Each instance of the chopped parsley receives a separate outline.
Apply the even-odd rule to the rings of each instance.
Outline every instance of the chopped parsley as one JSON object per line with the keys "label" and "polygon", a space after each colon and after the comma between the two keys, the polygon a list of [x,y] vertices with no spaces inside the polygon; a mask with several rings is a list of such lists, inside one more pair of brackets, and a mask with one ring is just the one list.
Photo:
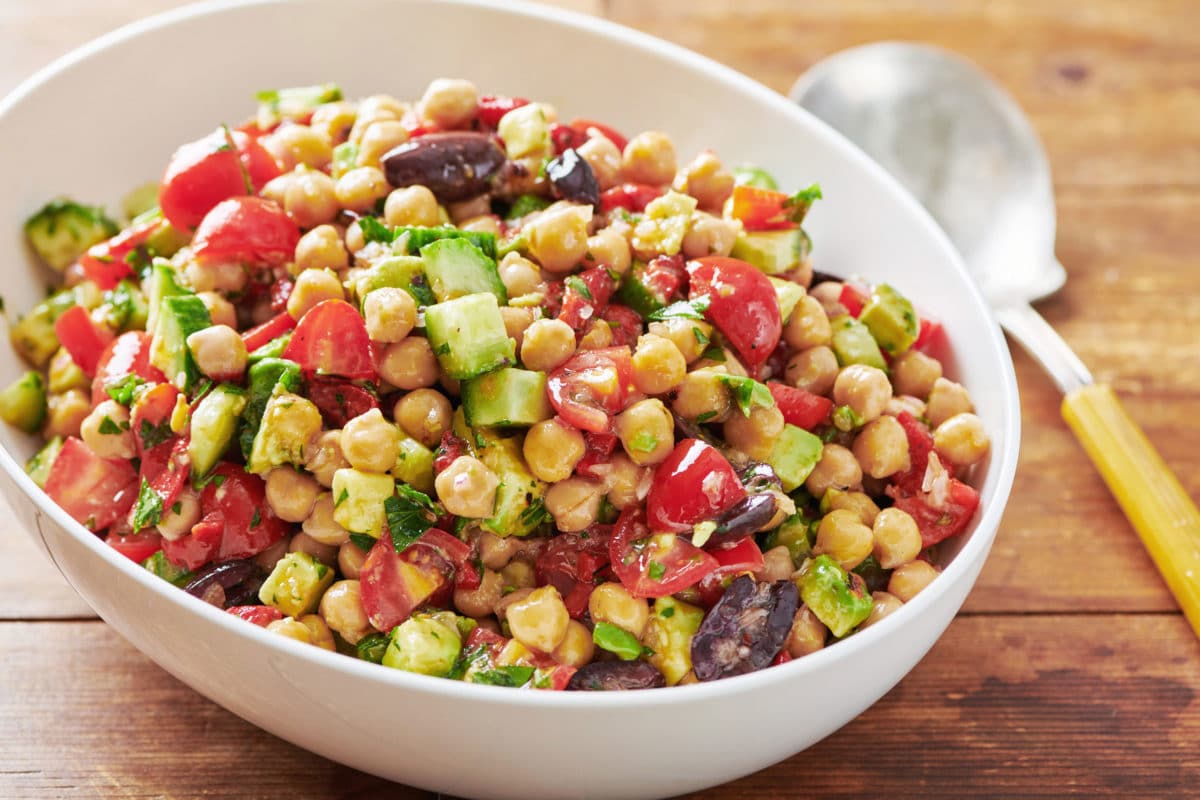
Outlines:
{"label": "chopped parsley", "polygon": [[718,411],[706,411],[697,416],[696,421],[698,423],[704,423],[714,418],[718,415]]}
{"label": "chopped parsley", "polygon": [[105,435],[119,435],[129,428],[129,422],[123,422],[120,426],[112,420],[109,416],[105,415],[101,421],[98,430],[99,433]]}
{"label": "chopped parsley", "polygon": [[349,539],[354,545],[364,552],[369,552],[373,547],[377,540],[373,537],[367,534],[359,533],[349,533]]}
{"label": "chopped parsley", "polygon": [[703,351],[701,358],[704,360],[709,360],[723,364],[726,360],[724,349],[714,343]]}
{"label": "chopped parsley", "polygon": [[808,187],[797,192],[786,199],[783,203],[783,209],[788,219],[798,224],[802,222],[810,209],[814,201],[822,198],[822,192],[819,184],[814,183]]}
{"label": "chopped parsley", "polygon": [[170,426],[169,419],[165,419],[157,425],[151,424],[149,420],[143,418],[141,424],[139,433],[142,441],[144,450],[149,450],[155,446],[171,439],[175,435]]}
{"label": "chopped parsley", "polygon": [[222,486],[226,479],[226,476],[215,473],[209,473],[208,475],[198,478],[193,479],[193,485],[197,490],[202,489],[211,484],[218,488]]}
{"label": "chopped parsley", "polygon": [[439,356],[451,354],[451,345],[447,342],[439,346],[435,353],[435,354]]}
{"label": "chopped parsley", "polygon": [[710,343],[710,337],[705,334],[700,328],[693,326],[692,329],[692,334],[699,345],[706,345]]}
{"label": "chopped parsley", "polygon": [[392,243],[397,235],[397,231],[380,222],[378,218],[370,216],[363,216],[358,219],[360,229],[366,243],[377,242],[388,244]]}
{"label": "chopped parsley", "polygon": [[437,516],[436,506],[428,496],[408,486],[397,486],[396,494],[386,499],[384,505],[389,529],[396,553],[402,553],[435,524]]}
{"label": "chopped parsley", "polygon": [[663,609],[662,609],[659,615],[663,618],[670,618],[674,616],[676,610],[674,606],[669,606]]}
{"label": "chopped parsley", "polygon": [[593,633],[593,642],[600,648],[615,654],[624,661],[632,661],[642,654],[642,647],[637,638],[627,631],[610,623],[601,622],[596,624]]}
{"label": "chopped parsley", "polygon": [[[249,525],[250,529],[257,528],[261,523],[261,509],[255,508]],[[320,577],[320,573],[319,571],[318,577]]]}
{"label": "chopped parsley", "polygon": [[719,378],[731,391],[732,396],[743,415],[749,417],[753,407],[758,406],[770,408],[775,406],[775,399],[766,385],[747,377],[728,375],[720,375]]}
{"label": "chopped parsley", "polygon": [[664,577],[666,569],[664,565],[660,562],[651,560],[648,565],[648,574],[651,579],[659,581]]}
{"label": "chopped parsley", "polygon": [[704,319],[704,312],[708,310],[711,302],[709,295],[702,295],[689,301],[678,301],[651,313],[646,319],[653,321],[660,321],[677,318],[700,320]]}
{"label": "chopped parsley", "polygon": [[628,445],[631,450],[643,453],[652,453],[658,446],[659,442],[657,437],[652,433],[648,431],[642,431],[631,438]]}
{"label": "chopped parsley", "polygon": [[343,488],[339,494],[335,501],[335,507],[339,506],[349,498],[349,494],[347,489]]}
{"label": "chopped parsley", "polygon": [[135,532],[156,525],[161,521],[163,513],[163,506],[162,499],[145,478],[143,478],[131,521]]}
{"label": "chopped parsley", "polygon": [[535,671],[534,667],[513,665],[514,666],[500,666],[493,669],[476,672],[471,675],[472,682],[489,685],[512,687],[518,687],[523,686],[531,680]]}
{"label": "chopped parsley", "polygon": [[576,292],[589,301],[593,301],[594,299],[591,291],[583,279],[576,275],[572,275],[563,280],[566,287]]}
{"label": "chopped parsley", "polygon": [[137,375],[131,373],[117,382],[107,385],[105,389],[110,398],[119,403],[127,406],[132,403],[138,389],[145,385],[145,381]]}
{"label": "chopped parsley", "polygon": [[182,502],[177,500],[171,507],[171,513],[177,515],[181,512],[182,508]]}
{"label": "chopped parsley", "polygon": [[551,516],[545,505],[544,500],[539,498],[531,503],[519,516],[519,520],[524,527],[532,528],[550,520]]}
{"label": "chopped parsley", "polygon": [[850,432],[860,427],[864,422],[861,416],[849,405],[843,405],[835,407],[831,413],[831,421],[836,429],[843,432]]}

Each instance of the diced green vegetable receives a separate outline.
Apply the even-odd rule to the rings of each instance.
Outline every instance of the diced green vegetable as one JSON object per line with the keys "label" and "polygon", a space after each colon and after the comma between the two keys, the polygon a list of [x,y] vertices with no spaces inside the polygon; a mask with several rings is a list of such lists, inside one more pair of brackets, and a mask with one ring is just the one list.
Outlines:
{"label": "diced green vegetable", "polygon": [[757,166],[748,164],[744,164],[733,168],[733,173],[736,185],[745,185],[763,189],[778,190],[778,185],[772,174]]}
{"label": "diced green vegetable", "polygon": [[833,332],[831,345],[840,366],[852,364],[862,364],[886,371],[887,366],[879,347],[868,328],[857,320],[847,314],[832,319],[831,324]]}
{"label": "diced green vegetable", "polygon": [[501,482],[497,490],[494,515],[481,522],[482,527],[499,536],[526,536],[538,530],[546,519],[544,501],[547,485],[533,476],[524,460],[520,437],[500,437],[495,432],[481,429],[471,436],[476,445],[476,456],[498,476]]}
{"label": "diced green vegetable", "polygon": [[420,249],[431,291],[440,303],[445,301],[473,294],[486,292],[494,295],[500,305],[507,302],[506,290],[500,279],[495,261],[465,238],[442,238],[428,244]]}
{"label": "diced green vegetable", "polygon": [[185,392],[193,386],[201,376],[186,341],[191,334],[211,326],[212,322],[208,309],[201,298],[194,295],[164,297],[160,302],[155,333],[152,337],[150,348],[150,362],[164,373],[168,381]]}
{"label": "diced green vegetable", "polygon": [[646,659],[664,674],[667,685],[675,685],[692,670],[691,656],[691,640],[703,621],[705,610],[666,595],[654,600],[653,611],[643,637],[644,645],[654,652]]}
{"label": "diced green vegetable", "polygon": [[54,329],[54,323],[63,312],[77,304],[76,292],[68,289],[58,292],[37,305],[26,315],[10,327],[10,340],[16,352],[32,365],[39,368],[43,368],[59,348],[60,344]]}
{"label": "diced green vegetable", "polygon": [[835,637],[843,637],[866,619],[872,608],[872,599],[861,576],[847,572],[835,561],[827,555],[820,555],[810,563],[806,571],[797,580],[802,600]]}
{"label": "diced green vegetable", "polygon": [[920,323],[911,302],[892,287],[886,284],[879,284],[873,290],[870,298],[863,308],[858,320],[866,326],[881,349],[891,355],[897,356],[908,350],[919,335]]}
{"label": "diced green vegetable", "polygon": [[786,546],[788,550],[794,565],[799,566],[810,553],[814,540],[814,536],[811,521],[800,514],[793,514],[780,525],[768,534],[764,543],[764,551],[780,546]]}
{"label": "diced green vegetable", "polygon": [[434,487],[433,463],[434,459],[433,451],[411,437],[402,435],[396,466],[391,471],[391,475],[397,479],[422,492],[431,492]]}
{"label": "diced green vegetable", "polygon": [[522,194],[517,197],[510,206],[506,216],[506,220],[515,220],[533,212],[541,210],[547,207],[551,204],[551,199],[533,194]]}
{"label": "diced green vegetable", "polygon": [[[161,258],[170,258],[191,242],[191,234],[177,229],[163,218],[156,228],[146,239],[145,248],[152,257]],[[153,208],[153,214],[161,217],[161,212]]]}
{"label": "diced green vegetable", "polygon": [[47,387],[49,392],[53,394],[60,394],[74,388],[90,390],[92,382],[75,362],[68,351],[64,348],[59,348],[50,361],[47,373]]}
{"label": "diced green vegetable", "polygon": [[102,302],[99,308],[103,319],[109,327],[122,332],[132,330],[145,330],[148,319],[148,303],[139,286],[131,280],[122,280],[115,288],[104,293]]}
{"label": "diced green vegetable", "polygon": [[331,176],[336,180],[357,166],[358,147],[354,142],[346,141],[333,148],[331,164]]}
{"label": "diced green vegetable", "polygon": [[648,318],[665,307],[667,299],[654,290],[645,280],[646,263],[640,262],[635,262],[630,270],[623,278],[616,295],[617,301],[633,309],[644,319]]}
{"label": "diced green vegetable", "polygon": [[446,676],[454,666],[462,649],[462,642],[457,628],[446,624],[430,614],[418,613],[403,622],[392,630],[387,649],[382,659],[382,665],[393,668],[433,676]]}
{"label": "diced green vegetable", "polygon": [[381,663],[389,644],[389,637],[381,633],[371,633],[360,639],[356,645],[357,658],[377,664]]}
{"label": "diced green vegetable", "polygon": [[142,184],[127,192],[121,202],[121,209],[126,219],[133,220],[149,212],[157,210],[160,190],[160,182],[155,181]]}
{"label": "diced green vegetable", "polygon": [[488,293],[478,293],[450,300],[427,307],[425,313],[426,332],[431,346],[443,369],[450,377],[460,380],[470,379],[499,368],[515,364],[515,342],[508,336],[495,295]]}
{"label": "diced green vegetable", "polygon": [[169,561],[161,550],[159,550],[142,562],[142,566],[153,574],[177,586],[182,587],[192,580],[194,573],[176,565]]}
{"label": "diced green vegetable", "polygon": [[51,439],[36,453],[26,462],[25,471],[40,488],[44,488],[54,462],[63,446],[63,438],[56,436]]}
{"label": "diced green vegetable", "polygon": [[721,373],[718,379],[729,388],[731,396],[744,416],[749,417],[753,408],[759,406],[770,408],[776,405],[774,398],[765,384],[759,382],[748,377],[732,375]]}
{"label": "diced green vegetable", "polygon": [[320,412],[312,402],[301,396],[284,390],[282,386],[277,384],[263,411],[259,428],[254,438],[246,468],[248,472],[262,475],[274,467],[287,464],[303,465],[305,461],[305,449],[310,438],[321,430],[322,424]]}
{"label": "diced green vegetable", "polygon": [[265,90],[256,93],[255,98],[259,103],[256,121],[260,130],[267,130],[273,127],[283,119],[301,118],[323,104],[340,100],[343,96],[340,87],[334,83],[325,83],[318,85]]}
{"label": "diced green vegetable", "polygon": [[0,392],[0,419],[29,433],[35,432],[41,428],[47,414],[47,397],[45,384],[41,374],[36,371],[28,371]]}
{"label": "diced green vegetable", "polygon": [[48,203],[24,223],[25,234],[36,253],[47,265],[60,272],[76,260],[91,246],[115,236],[119,229],[115,222],[108,218],[101,208],[81,204],[68,199],[57,199]]}
{"label": "diced green vegetable", "polygon": [[796,306],[806,293],[803,287],[791,281],[770,276],[770,281],[774,287],[779,308],[782,322],[786,324]]}
{"label": "diced green vegetable", "polygon": [[248,354],[248,364],[251,366],[267,358],[280,358],[287,345],[290,341],[292,334],[289,332],[266,343]]}
{"label": "diced green vegetable", "polygon": [[462,403],[468,424],[474,427],[508,426],[527,427],[553,416],[553,412],[546,395],[546,373],[514,368],[504,368],[463,383],[461,391]]}
{"label": "diced green vegetable", "polygon": [[223,384],[214,388],[203,397],[192,413],[188,448],[193,476],[203,477],[212,469],[233,440],[239,420],[246,407],[248,399],[244,390],[237,386]]}
{"label": "diced green vegetable", "polygon": [[395,494],[395,479],[390,475],[369,473],[350,468],[343,468],[335,471],[332,481],[331,490],[335,504],[333,516],[336,522],[349,531],[366,534],[377,538],[385,532],[387,525],[384,502]]}
{"label": "diced green vegetable", "polygon": [[149,276],[144,283],[144,290],[146,294],[148,309],[146,332],[153,335],[157,327],[157,321],[163,299],[167,297],[187,296],[193,294],[191,290],[181,284],[174,266],[164,258],[157,258],[153,260]]}
{"label": "diced green vegetable", "polygon": [[819,437],[794,425],[787,424],[777,440],[771,457],[768,461],[780,479],[785,492],[790,492],[802,485],[820,460],[824,444]]}
{"label": "diced green vegetable", "polygon": [[776,275],[788,272],[801,264],[808,256],[811,249],[811,241],[801,227],[787,230],[748,232],[739,233],[730,254],[755,266],[768,275]]}
{"label": "diced green vegetable", "polygon": [[265,358],[249,368],[248,379],[247,404],[242,414],[239,436],[239,442],[244,458],[249,458],[267,405],[278,385],[285,391],[294,392],[299,390],[301,383],[299,365],[289,360],[270,358]]}
{"label": "diced green vegetable", "polygon": [[553,148],[550,137],[549,123],[541,106],[534,102],[514,109],[506,113],[498,123],[497,133],[504,142],[507,156],[513,160],[528,157],[539,157],[553,154]]}
{"label": "diced green vegetable", "polygon": [[296,617],[315,611],[323,593],[335,580],[336,572],[307,553],[297,551],[288,553],[278,561],[259,591],[259,599],[263,603],[277,608],[286,615]]}
{"label": "diced green vegetable", "polygon": [[392,256],[380,260],[360,276],[355,285],[357,296],[361,302],[370,292],[380,288],[401,288],[406,290],[420,306],[432,305],[436,299],[429,287],[428,279],[424,271],[424,263],[421,258],[414,256]]}
{"label": "diced green vegetable", "polygon": [[670,190],[664,195],[653,200],[647,205],[641,221],[634,229],[631,245],[636,252],[657,252],[669,255],[674,255],[680,252],[684,236],[691,224],[692,216],[697,206],[697,200],[691,196]]}

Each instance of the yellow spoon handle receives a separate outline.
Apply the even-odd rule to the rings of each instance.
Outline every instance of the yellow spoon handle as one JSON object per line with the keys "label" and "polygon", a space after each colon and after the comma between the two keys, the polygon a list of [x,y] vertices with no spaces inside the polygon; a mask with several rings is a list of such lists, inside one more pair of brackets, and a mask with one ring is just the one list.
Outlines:
{"label": "yellow spoon handle", "polygon": [[1121,506],[1196,633],[1200,636],[1200,511],[1142,431],[1129,416],[1110,387],[1101,383],[1076,388],[1065,396],[1061,413]]}

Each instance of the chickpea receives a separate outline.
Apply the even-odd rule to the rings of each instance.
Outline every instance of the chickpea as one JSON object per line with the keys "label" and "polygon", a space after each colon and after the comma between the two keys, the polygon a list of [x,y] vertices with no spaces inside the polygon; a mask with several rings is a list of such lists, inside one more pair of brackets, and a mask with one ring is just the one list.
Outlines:
{"label": "chickpea", "polygon": [[555,418],[539,422],[529,428],[523,444],[523,455],[531,471],[538,479],[551,483],[562,481],[569,477],[585,452],[585,444],[583,436],[579,431],[560,422]]}
{"label": "chickpea", "polygon": [[676,171],[676,155],[674,146],[670,138],[664,132],[648,131],[637,135],[629,141],[623,151],[621,173],[624,180],[636,183],[655,185],[670,184]]}
{"label": "chickpea", "polygon": [[824,648],[828,630],[807,606],[801,606],[794,618],[787,645],[789,654],[794,658],[799,658]]}
{"label": "chickpea", "polygon": [[862,469],[863,473],[874,478],[885,478],[908,468],[910,462],[907,436],[902,425],[893,416],[882,416],[873,420],[863,427],[852,444],[853,453]]}
{"label": "chickpea", "polygon": [[303,532],[317,542],[334,546],[340,546],[349,542],[349,532],[335,520],[334,513],[336,505],[335,500],[331,492],[323,492],[317,497],[309,516],[304,521],[302,527]]}
{"label": "chickpea", "polygon": [[342,453],[353,468],[368,472],[379,473],[387,472],[395,466],[399,455],[400,434],[396,427],[386,420],[378,408],[374,408],[346,422],[342,431],[340,440]]}
{"label": "chickpea", "polygon": [[764,564],[756,575],[757,580],[772,582],[788,580],[795,569],[790,552],[786,545],[780,545],[763,552]]}
{"label": "chickpea", "polygon": [[419,336],[409,336],[403,340],[389,345],[384,351],[378,367],[380,375],[390,384],[401,389],[410,390],[432,386],[437,382],[440,370],[436,357],[427,339]]}
{"label": "chickpea", "polygon": [[885,407],[892,396],[892,388],[886,374],[880,369],[860,364],[852,364],[843,368],[838,374],[833,387],[833,398],[836,404],[849,406],[864,423],[869,422],[881,416]]}
{"label": "chickpea", "polygon": [[319,607],[319,613],[329,627],[335,631],[348,643],[353,645],[373,631],[362,602],[361,593],[361,584],[357,579],[336,581],[322,596]]}
{"label": "chickpea", "polygon": [[679,386],[672,407],[674,413],[686,419],[693,420],[703,419],[707,422],[722,422],[728,420],[733,408],[728,389],[721,379],[722,372],[712,368],[701,368],[688,373]]}
{"label": "chickpea", "polygon": [[584,333],[580,338],[577,350],[602,349],[611,346],[613,341],[612,327],[604,319],[593,319],[588,323]]}
{"label": "chickpea", "polygon": [[602,136],[597,136],[591,138],[575,150],[589,164],[597,180],[600,189],[604,190],[616,185],[620,182],[620,173],[622,161],[622,153],[612,141]]}
{"label": "chickpea", "polygon": [[937,568],[925,561],[915,560],[899,566],[893,571],[886,590],[904,603],[909,602],[931,582],[940,573]]}
{"label": "chickpea", "polygon": [[186,342],[198,369],[204,375],[217,381],[235,379],[240,379],[246,368],[248,355],[243,340],[236,330],[225,325],[213,325],[188,335]]}
{"label": "chickpea", "polygon": [[277,202],[301,228],[310,228],[333,221],[339,210],[333,179],[322,171],[305,169],[287,173],[272,180],[263,188],[261,195]]}
{"label": "chickpea", "polygon": [[604,622],[620,627],[640,639],[649,623],[650,611],[647,602],[643,599],[636,598],[619,583],[605,582],[596,587],[590,595],[588,606],[592,620],[596,623]]}
{"label": "chickpea", "polygon": [[337,566],[344,577],[348,579],[359,579],[367,554],[353,542],[348,541],[339,547],[337,557]]}
{"label": "chickpea", "polygon": [[567,631],[562,642],[555,649],[550,655],[559,663],[575,667],[582,667],[591,661],[595,652],[595,647],[591,630],[581,623],[572,619],[568,624]]}
{"label": "chickpea", "polygon": [[451,220],[455,225],[459,225],[466,220],[491,213],[490,194],[485,193],[462,201],[448,203],[446,207]]}
{"label": "chickpea", "polygon": [[335,564],[339,550],[338,546],[330,545],[319,542],[307,534],[300,531],[291,537],[288,547],[288,552],[304,552],[323,564],[330,565]]}
{"label": "chickpea", "polygon": [[372,210],[378,200],[387,197],[392,190],[382,171],[375,167],[358,167],[347,172],[335,182],[335,194],[338,202],[346,209],[361,212]]}
{"label": "chickpea", "polygon": [[776,441],[783,432],[785,424],[782,412],[776,407],[754,406],[749,416],[739,413],[731,413],[724,423],[723,431],[727,443],[753,459],[761,461],[769,461],[774,451]]}
{"label": "chickpea", "polygon": [[845,306],[841,305],[840,298],[845,285],[839,281],[824,281],[810,288],[809,295],[820,302],[827,315],[832,317],[847,313]]}
{"label": "chickpea", "polygon": [[417,318],[417,305],[411,295],[403,289],[392,287],[386,287],[369,291],[363,302],[363,314],[367,330],[371,339],[380,342],[394,343],[405,339],[415,326]]}
{"label": "chickpea", "polygon": [[238,325],[236,310],[231,302],[215,291],[199,292],[198,296],[204,304],[209,313],[212,324],[217,325],[225,325],[236,329]]}
{"label": "chickpea", "polygon": [[551,206],[524,227],[530,253],[543,269],[555,273],[568,272],[581,262],[588,252],[588,226],[592,217],[592,207],[564,203]]}
{"label": "chickpea", "polygon": [[502,227],[500,219],[497,215],[489,213],[475,216],[467,219],[458,225],[459,229],[465,231],[485,233],[489,233],[499,237],[502,233]]}
{"label": "chickpea", "polygon": [[673,318],[659,322],[652,322],[648,327],[648,333],[668,339],[675,345],[689,365],[699,360],[711,340],[713,333],[713,327],[705,321],[679,318]]}
{"label": "chickpea", "polygon": [[303,272],[297,276],[293,290],[287,301],[287,311],[293,318],[298,320],[319,303],[329,300],[342,300],[345,296],[342,283],[334,272],[326,269],[310,269]]}
{"label": "chickpea", "polygon": [[570,616],[557,589],[552,586],[544,586],[530,592],[527,596],[506,606],[505,616],[515,639],[534,650],[549,653],[559,646],[566,636],[570,620]]}
{"label": "chickpea", "polygon": [[919,351],[910,349],[892,362],[892,380],[896,395],[909,395],[919,398],[928,398],[936,380],[942,377],[942,367],[939,361]]}
{"label": "chickpea", "polygon": [[805,486],[814,497],[821,498],[829,488],[836,488],[844,491],[861,488],[862,470],[853,453],[843,446],[827,442],[823,448],[821,459],[805,481]]}
{"label": "chickpea", "polygon": [[349,141],[355,144],[359,144],[367,129],[374,123],[385,120],[400,120],[409,109],[408,105],[388,95],[373,95],[363,99],[358,105],[356,118],[349,135]]}
{"label": "chickpea", "polygon": [[534,321],[534,315],[532,309],[507,306],[500,307],[500,313],[505,325],[507,335],[515,341],[515,346],[518,352],[522,346],[525,332]]}
{"label": "chickpea", "polygon": [[635,403],[616,416],[614,423],[614,431],[619,438],[625,451],[631,460],[639,466],[661,463],[674,449],[674,420],[671,413],[659,399],[647,399]]}
{"label": "chickpea", "polygon": [[490,615],[501,598],[503,589],[503,579],[498,572],[485,568],[480,580],[480,584],[477,588],[468,590],[460,588],[455,589],[453,597],[454,605],[460,613],[473,617],[482,617]]}
{"label": "chickpea", "polygon": [[394,120],[378,120],[368,125],[363,132],[359,145],[356,163],[358,167],[381,167],[381,160],[384,155],[395,147],[408,141],[409,135],[408,131],[401,122]]}
{"label": "chickpea", "polygon": [[359,254],[366,246],[366,240],[359,221],[354,221],[345,229],[344,240],[347,250],[353,254]]}
{"label": "chickpea", "polygon": [[130,429],[130,410],[110,398],[101,402],[84,417],[78,426],[79,434],[83,441],[93,453],[102,458],[132,459],[136,454],[134,434]]}
{"label": "chickpea", "polygon": [[886,591],[877,591],[872,593],[872,606],[867,618],[858,626],[858,630],[863,630],[878,622],[898,610],[903,604],[898,598]]}
{"label": "chickpea", "polygon": [[431,82],[418,104],[418,113],[425,119],[432,121],[441,128],[448,129],[466,126],[474,117],[478,99],[478,92],[474,84],[466,80],[439,78]]}
{"label": "chickpea", "polygon": [[859,565],[865,558],[871,554],[874,541],[871,528],[863,524],[857,513],[849,510],[839,509],[830,512],[823,517],[819,525],[813,553],[817,555],[825,554],[839,562],[843,568],[850,570]]}
{"label": "chickpea", "polygon": [[875,520],[873,527],[874,544],[873,551],[875,558],[884,569],[893,569],[913,560],[918,556],[922,547],[922,540],[917,522],[906,512],[895,507],[882,510]]}
{"label": "chickpea", "polygon": [[518,297],[538,291],[542,285],[540,270],[534,263],[525,258],[515,251],[509,253],[500,261],[498,269],[501,280],[510,298]]}
{"label": "chickpea", "polygon": [[281,466],[271,470],[266,474],[265,489],[266,501],[275,515],[287,522],[299,523],[308,518],[321,490],[320,484],[312,477],[289,466]]}
{"label": "chickpea", "polygon": [[585,259],[585,263],[588,267],[603,266],[623,275],[629,270],[632,262],[631,250],[627,239],[619,232],[610,228],[604,228],[588,238]]}
{"label": "chickpea", "polygon": [[332,633],[328,626],[318,614],[307,614],[298,618],[298,622],[308,628],[310,635],[310,643],[318,647],[332,652],[336,650],[335,644]]}
{"label": "chickpea", "polygon": [[938,378],[930,391],[927,406],[927,416],[932,426],[936,428],[955,415],[972,411],[973,408],[967,391],[962,385],[944,378]]}
{"label": "chickpea", "polygon": [[620,510],[639,502],[649,490],[649,479],[652,473],[650,467],[639,467],[623,452],[618,451],[612,456],[605,482],[607,489],[607,498],[614,507]]}
{"label": "chickpea", "polygon": [[632,360],[633,380],[637,390],[648,395],[659,395],[670,391],[680,384],[687,373],[687,364],[683,355],[671,340],[652,334],[640,336]]}
{"label": "chickpea", "polygon": [[724,168],[718,157],[712,151],[706,151],[699,154],[695,159],[676,174],[673,184],[675,190],[689,194],[697,200],[700,208],[719,212],[728,198],[732,195],[735,181],[733,174]]}
{"label": "chickpea", "polygon": [[832,332],[829,320],[819,302],[811,296],[805,296],[800,299],[788,320],[783,333],[786,343],[797,351],[830,344]]}
{"label": "chickpea", "polygon": [[683,254],[690,259],[710,256],[728,256],[735,244],[740,227],[738,223],[702,212],[698,212],[693,215],[690,225],[682,243]]}
{"label": "chickpea", "polygon": [[332,483],[333,474],[339,469],[351,466],[341,450],[341,430],[328,430],[315,435],[305,450],[305,467],[322,487],[329,488]]}
{"label": "chickpea", "polygon": [[926,417],[926,404],[918,398],[907,395],[901,395],[899,396],[894,396],[885,410],[885,414],[892,416],[898,416],[902,413],[908,413],[917,419]]}
{"label": "chickpea", "polygon": [[450,401],[438,391],[426,388],[421,388],[408,393],[395,404],[393,415],[396,422],[408,435],[430,448],[436,447],[451,424],[453,411]]}
{"label": "chickpea", "polygon": [[161,521],[156,526],[159,533],[168,541],[175,541],[190,533],[191,529],[201,519],[201,508],[199,494],[191,488],[185,488],[178,496],[175,502],[170,509],[166,509]]}
{"label": "chickpea", "polygon": [[964,467],[974,464],[986,456],[990,447],[990,439],[981,419],[973,413],[964,412],[956,414],[942,422],[933,432],[934,446],[937,452],[956,467]]}
{"label": "chickpea", "polygon": [[793,354],[785,367],[784,378],[788,384],[815,394],[827,395],[833,386],[838,374],[838,364],[834,352],[828,346],[818,346]]}
{"label": "chickpea", "polygon": [[42,432],[45,439],[59,436],[65,438],[79,435],[82,423],[89,414],[91,408],[90,395],[79,389],[71,389],[60,394],[50,394],[47,403],[47,416]]}
{"label": "chickpea", "polygon": [[260,142],[275,159],[284,173],[291,172],[300,164],[315,169],[323,169],[330,163],[332,156],[332,147],[328,138],[318,131],[306,125],[285,123],[275,131],[261,138]]}
{"label": "chickpea", "polygon": [[188,264],[184,271],[184,281],[196,292],[212,291],[230,293],[241,291],[245,286],[248,280],[246,269],[240,263],[208,263],[202,264],[193,261]]}
{"label": "chickpea", "polygon": [[595,522],[598,516],[603,487],[595,481],[579,477],[570,477],[550,486],[545,495],[544,500],[547,511],[552,515],[559,530],[565,532],[577,532],[585,529]]}
{"label": "chickpea", "polygon": [[[501,571],[501,575],[504,581],[505,591],[520,590],[530,590],[537,585],[536,573],[532,564],[528,561],[521,558],[513,558]],[[500,612],[498,603],[496,614],[499,616]]]}
{"label": "chickpea", "polygon": [[289,539],[286,537],[279,540],[252,558],[253,562],[262,568],[268,573],[273,570],[277,563],[286,554],[289,543]]}
{"label": "chickpea", "polygon": [[782,276],[784,279],[801,286],[807,289],[811,285],[814,274],[814,270],[811,261],[806,258],[791,270]]}
{"label": "chickpea", "polygon": [[436,226],[440,221],[438,202],[431,190],[424,186],[414,185],[393,190],[387,196],[384,208],[384,219],[389,226],[420,226],[429,227]]}
{"label": "chickpea", "polygon": [[487,569],[500,570],[507,565],[520,548],[520,541],[514,537],[500,537],[490,532],[485,531],[480,535],[479,542],[480,559]]}
{"label": "chickpea", "polygon": [[880,511],[876,503],[866,494],[862,492],[844,492],[836,491],[828,492],[825,500],[829,503],[829,510],[844,509],[854,512],[866,526],[872,526]]}
{"label": "chickpea", "polygon": [[290,617],[270,622],[266,627],[267,631],[307,644],[313,644],[312,633],[309,627],[297,620]]}
{"label": "chickpea", "polygon": [[356,108],[353,103],[339,101],[322,104],[315,109],[310,120],[310,127],[323,136],[330,144],[335,146],[346,141],[354,124],[357,114]]}
{"label": "chickpea", "polygon": [[542,319],[534,322],[526,329],[520,353],[522,362],[527,369],[549,372],[570,358],[576,350],[575,333],[568,324],[560,320],[550,319]]}
{"label": "chickpea", "polygon": [[448,512],[460,517],[477,518],[489,517],[493,512],[496,494],[500,481],[493,471],[477,459],[470,456],[460,456],[435,478],[436,493]]}
{"label": "chickpea", "polygon": [[314,269],[328,269],[336,272],[349,268],[349,256],[340,233],[333,225],[324,224],[316,227],[304,234],[297,244],[294,256],[295,271],[297,274]]}

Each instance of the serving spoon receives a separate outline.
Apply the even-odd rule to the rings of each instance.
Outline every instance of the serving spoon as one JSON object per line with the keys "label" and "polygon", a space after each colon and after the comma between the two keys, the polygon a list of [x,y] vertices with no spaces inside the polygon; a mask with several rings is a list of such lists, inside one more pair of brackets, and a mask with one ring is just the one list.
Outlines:
{"label": "serving spoon", "polygon": [[1131,522],[1193,628],[1200,636],[1200,511],[1108,385],[1096,382],[1082,361],[1030,304],[1061,289],[1067,274],[1054,255],[1056,215],[1049,165],[1038,137],[1014,100],[971,62],[938,48],[913,43],[885,42],[852,48],[822,60],[800,77],[789,97],[856,143],[909,189],[925,206],[954,243],[1003,328],[1039,362],[1065,395],[1060,411]]}

